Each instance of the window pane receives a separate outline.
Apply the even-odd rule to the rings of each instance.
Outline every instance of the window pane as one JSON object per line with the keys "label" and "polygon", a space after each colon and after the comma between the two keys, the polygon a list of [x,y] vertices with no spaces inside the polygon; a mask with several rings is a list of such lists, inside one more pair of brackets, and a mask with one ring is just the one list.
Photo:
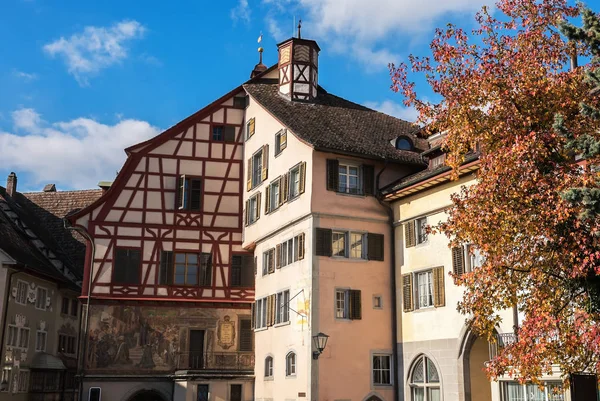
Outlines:
{"label": "window pane", "polygon": [[353,258],[362,258],[362,252],[363,234],[359,233],[351,233],[351,237],[350,248],[351,252],[350,256]]}
{"label": "window pane", "polygon": [[413,375],[412,382],[415,383],[424,383],[424,372],[423,359],[419,359],[419,361],[417,362],[413,371]]}
{"label": "window pane", "polygon": [[514,382],[504,382],[503,385],[504,394],[503,401],[526,401],[524,395],[523,390],[523,386],[518,383]]}
{"label": "window pane", "polygon": [[197,254],[191,253],[189,254],[187,254],[187,261],[188,265],[196,265],[198,261],[198,259]]}
{"label": "window pane", "polygon": [[548,401],[564,401],[564,392],[562,386],[563,385],[559,382],[555,383],[546,383],[547,390],[548,396]]}
{"label": "window pane", "polygon": [[413,388],[413,400],[416,401],[425,401],[425,389],[423,388]]}
{"label": "window pane", "polygon": [[439,376],[437,370],[431,360],[427,359],[426,358],[427,366],[427,382],[430,383],[439,383]]}
{"label": "window pane", "polygon": [[346,291],[344,290],[339,290],[337,291],[336,292],[336,317],[339,318],[345,318],[347,317],[346,312],[346,299],[345,301]]}
{"label": "window pane", "polygon": [[345,251],[345,239],[346,233],[334,232],[332,235],[332,246],[333,256],[339,256],[343,257],[346,256]]}
{"label": "window pane", "polygon": [[175,255],[175,259],[176,263],[185,263],[186,258],[184,253],[176,253]]}
{"label": "window pane", "polygon": [[537,385],[533,384],[526,384],[527,401],[546,401],[545,398],[544,390],[541,390]]}
{"label": "window pane", "polygon": [[439,388],[428,388],[428,401],[440,401],[441,399],[441,392]]}

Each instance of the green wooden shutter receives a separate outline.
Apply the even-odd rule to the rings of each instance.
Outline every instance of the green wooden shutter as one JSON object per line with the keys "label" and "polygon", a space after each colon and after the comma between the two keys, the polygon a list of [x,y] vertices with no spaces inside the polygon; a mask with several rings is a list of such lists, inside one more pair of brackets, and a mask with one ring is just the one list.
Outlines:
{"label": "green wooden shutter", "polygon": [[316,242],[315,247],[315,254],[318,256],[332,256],[332,230],[323,228],[316,228],[315,233],[315,238]]}
{"label": "green wooden shutter", "polygon": [[368,260],[383,261],[384,259],[384,235],[381,234],[369,233],[367,238],[368,248]]}
{"label": "green wooden shutter", "polygon": [[453,273],[458,276],[462,276],[465,271],[465,262],[464,258],[463,247],[452,247],[452,257]]}
{"label": "green wooden shutter", "polygon": [[403,300],[403,308],[404,312],[409,312],[413,310],[413,290],[412,277],[412,273],[402,275]]}
{"label": "green wooden shutter", "polygon": [[363,168],[363,175],[364,195],[375,195],[375,182],[374,167],[371,165],[363,165],[362,170]]}
{"label": "green wooden shutter", "polygon": [[360,290],[350,290],[350,319],[355,320],[360,320],[362,317],[361,293]]}
{"label": "green wooden shutter", "polygon": [[339,191],[339,164],[338,160],[332,159],[327,159],[327,190],[334,191]]}

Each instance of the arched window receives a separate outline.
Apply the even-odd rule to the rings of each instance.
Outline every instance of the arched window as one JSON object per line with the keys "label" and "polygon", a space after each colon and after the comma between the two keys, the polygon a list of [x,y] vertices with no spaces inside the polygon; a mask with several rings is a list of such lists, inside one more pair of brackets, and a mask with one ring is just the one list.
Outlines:
{"label": "arched window", "polygon": [[413,148],[412,142],[407,138],[405,137],[400,137],[396,139],[396,143],[395,145],[396,149],[403,150],[412,150]]}
{"label": "arched window", "polygon": [[271,356],[267,356],[265,359],[265,371],[264,373],[265,377],[273,377],[273,357]]}
{"label": "arched window", "polygon": [[441,391],[439,374],[434,364],[428,357],[421,354],[414,363],[410,377],[410,384],[412,397],[412,401],[441,401]]}
{"label": "arched window", "polygon": [[296,354],[293,352],[289,352],[286,357],[286,376],[295,376],[296,374]]}

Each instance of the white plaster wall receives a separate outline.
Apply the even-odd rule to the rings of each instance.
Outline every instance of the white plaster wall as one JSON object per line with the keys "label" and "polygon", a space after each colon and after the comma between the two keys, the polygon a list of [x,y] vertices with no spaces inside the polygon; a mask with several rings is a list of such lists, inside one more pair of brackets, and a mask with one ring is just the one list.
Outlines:
{"label": "white plaster wall", "polygon": [[[304,392],[310,401],[311,350],[310,310],[312,270],[312,240],[313,224],[311,219],[304,219],[296,224],[288,227],[265,241],[258,244],[254,254],[258,256],[258,270],[256,278],[256,299],[285,290],[290,290],[290,323],[257,330],[255,334],[255,374],[256,378],[255,389],[255,396],[257,400],[266,399],[281,400],[298,398],[298,393]],[[274,273],[262,276],[262,258],[263,252],[301,233],[305,233],[305,258],[276,270]],[[297,357],[296,372],[296,377],[285,377],[285,357],[289,351],[294,351]],[[264,380],[264,363],[267,355],[271,355],[274,359],[274,375],[273,379]],[[307,318],[297,315],[293,310],[304,314]]]}

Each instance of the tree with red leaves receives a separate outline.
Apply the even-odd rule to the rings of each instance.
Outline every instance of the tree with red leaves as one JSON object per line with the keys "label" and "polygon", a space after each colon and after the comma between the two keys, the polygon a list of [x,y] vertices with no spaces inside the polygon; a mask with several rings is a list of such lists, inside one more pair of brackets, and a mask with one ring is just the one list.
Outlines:
{"label": "tree with red leaves", "polygon": [[[453,279],[466,290],[458,308],[475,332],[493,342],[500,310],[517,307],[524,318],[519,321],[516,342],[501,348],[488,367],[488,374],[493,378],[506,374],[538,383],[543,373],[550,373],[553,365],[558,365],[568,381],[568,373],[585,372],[600,373],[600,272],[599,223],[600,199],[598,165],[600,150],[600,100],[594,82],[598,60],[593,58],[582,66],[569,65],[576,54],[586,60],[597,55],[600,36],[598,17],[583,6],[573,7],[564,0],[500,0],[494,13],[484,7],[476,16],[478,27],[469,33],[453,25],[437,30],[431,45],[432,57],[410,57],[412,74],[424,74],[431,90],[443,100],[437,103],[424,101],[418,97],[415,84],[409,80],[409,65],[391,66],[392,89],[404,95],[406,105],[417,109],[427,132],[444,132],[448,163],[457,171],[467,153],[477,145],[481,152],[477,183],[454,195],[448,220],[432,230],[447,234],[452,246],[470,243],[486,257],[482,267]],[[573,27],[566,22],[583,11],[584,29]]]}

